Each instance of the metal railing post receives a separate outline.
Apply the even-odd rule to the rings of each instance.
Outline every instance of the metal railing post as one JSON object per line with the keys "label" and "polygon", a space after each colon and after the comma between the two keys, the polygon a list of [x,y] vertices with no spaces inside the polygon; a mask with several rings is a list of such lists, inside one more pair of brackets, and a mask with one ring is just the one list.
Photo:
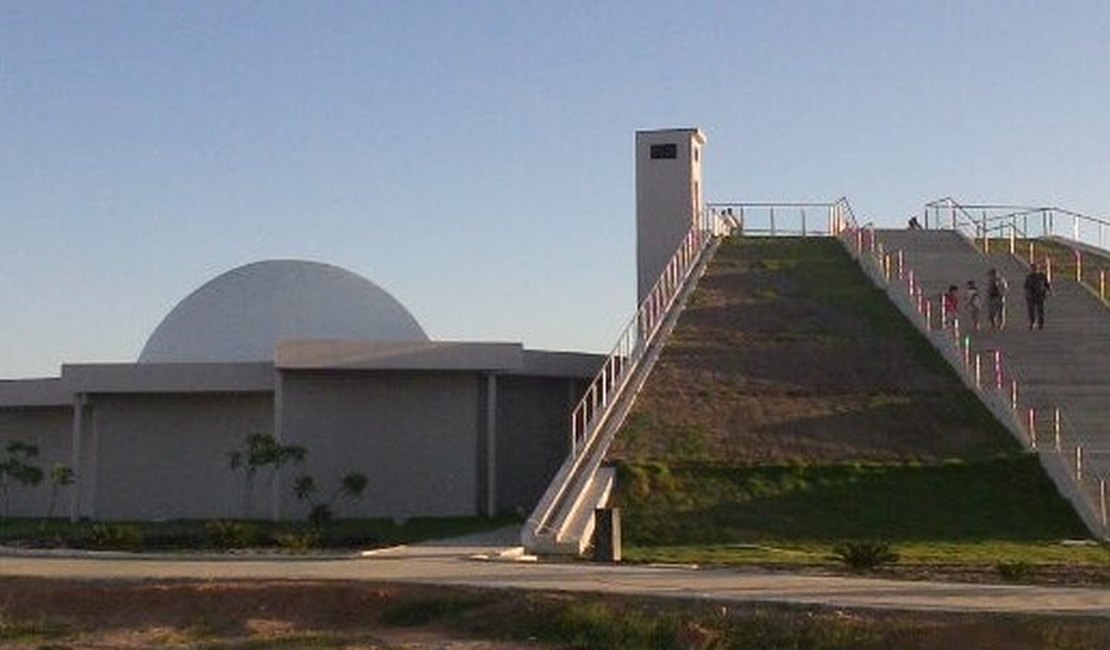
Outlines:
{"label": "metal railing post", "polygon": [[1046,255],[1045,259],[1046,267],[1046,276],[1050,284],[1052,280],[1052,258],[1050,255]]}
{"label": "metal railing post", "polygon": [[1017,380],[1011,380],[1011,408],[1016,414],[1018,407],[1018,385]]}
{"label": "metal railing post", "polygon": [[1028,412],[1027,426],[1030,437],[1031,449],[1036,450],[1037,448],[1036,424],[1035,411],[1035,407],[1029,407]]}
{"label": "metal railing post", "polygon": [[975,385],[976,389],[981,389],[981,353],[975,353],[975,362],[974,371]]}
{"label": "metal railing post", "polygon": [[1061,423],[1060,410],[1058,407],[1054,407],[1054,435],[1055,451],[1059,453],[1062,450],[1061,445]]}
{"label": "metal railing post", "polygon": [[1078,248],[1075,249],[1076,271],[1076,282],[1083,282],[1082,275],[1082,252]]}
{"label": "metal railing post", "polygon": [[1082,446],[1076,444],[1075,451],[1075,467],[1076,481],[1081,483],[1083,474],[1083,459]]}
{"label": "metal railing post", "polygon": [[1105,269],[1100,269],[1099,291],[1100,299],[1105,300],[1105,282],[1106,274]]}
{"label": "metal railing post", "polygon": [[801,220],[802,236],[803,238],[807,236],[807,231],[806,212],[805,208],[801,208]]}
{"label": "metal railing post", "polygon": [[1100,496],[1099,500],[1100,504],[1101,518],[1103,526],[1108,526],[1108,521],[1107,516],[1106,477],[1099,477],[1099,484]]}
{"label": "metal railing post", "polygon": [[994,352],[995,380],[995,388],[997,391],[1001,391],[1003,382],[1002,372],[1001,351],[996,349]]}

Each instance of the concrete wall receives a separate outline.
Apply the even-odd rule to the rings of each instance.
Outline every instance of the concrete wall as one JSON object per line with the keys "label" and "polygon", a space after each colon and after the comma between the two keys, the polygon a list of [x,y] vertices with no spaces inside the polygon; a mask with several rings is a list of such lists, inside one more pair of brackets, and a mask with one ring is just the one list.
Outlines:
{"label": "concrete wall", "polygon": [[497,466],[496,503],[498,513],[528,513],[533,509],[560,465],[569,453],[569,414],[578,395],[580,381],[565,378],[499,376],[497,382],[497,397],[496,462]]}
{"label": "concrete wall", "polygon": [[[696,129],[670,129],[636,132],[636,189],[637,237],[638,303],[644,300],[698,216],[703,202],[702,196],[701,153],[706,140],[701,131]],[[659,153],[666,154],[653,157],[653,148],[665,148]]]}
{"label": "concrete wall", "polygon": [[[15,483],[9,489],[11,516],[26,517],[44,517],[48,512],[51,492],[49,476],[50,469],[56,464],[72,466],[71,445],[72,408],[59,407],[25,407],[0,409],[0,461],[7,458],[6,445],[14,440],[34,445],[39,448],[39,455],[28,461],[44,470],[44,482],[37,487],[27,488]],[[59,517],[68,516],[69,510],[70,488],[63,488],[58,494],[54,516]]]}
{"label": "concrete wall", "polygon": [[[80,421],[78,484],[59,493],[54,516],[76,515],[101,520],[272,517],[274,495],[284,518],[303,518],[309,509],[292,494],[293,479],[304,472],[315,476],[322,496],[332,492],[342,474],[359,470],[371,480],[365,499],[334,503],[338,517],[470,516],[530,511],[568,452],[568,415],[597,359],[587,355],[529,353],[520,375],[488,369],[288,369],[279,371],[273,392],[252,389],[272,384],[270,375],[251,369],[245,391],[176,392],[177,375],[168,367],[142,367],[143,377],[114,368],[77,378],[83,367],[70,369],[83,391],[55,397],[53,405],[31,403],[7,386],[8,404],[0,405],[0,447],[13,439],[40,446],[36,463],[46,471],[56,463],[73,465],[74,401],[84,400]],[[310,451],[306,465],[289,469],[271,487],[268,472],[260,472],[247,499],[243,472],[230,471],[228,454],[242,447],[246,435],[272,432],[288,443],[303,445]],[[43,516],[49,507],[49,486],[11,489],[13,516]],[[140,392],[126,382],[142,383],[149,378],[163,392]],[[96,392],[96,388],[120,389],[116,392]]]}
{"label": "concrete wall", "polygon": [[308,507],[294,498],[291,488],[294,475],[304,471],[314,476],[322,494],[331,493],[342,475],[351,471],[362,472],[371,480],[364,498],[356,501],[336,500],[334,510],[337,517],[471,516],[480,513],[482,499],[479,445],[484,444],[482,389],[485,376],[471,372],[334,371],[284,371],[280,380],[281,406],[281,435],[286,443],[304,445],[309,451],[306,465],[286,474],[281,488],[283,517],[304,517]]}
{"label": "concrete wall", "polygon": [[[242,446],[244,437],[253,432],[273,432],[273,400],[270,394],[165,394],[161,395],[95,395],[88,398],[91,415],[87,418],[83,465],[96,466],[94,483],[82,483],[83,515],[105,520],[238,517],[243,513],[243,475],[229,470],[229,453]],[[269,515],[265,501],[256,493],[254,516]]]}

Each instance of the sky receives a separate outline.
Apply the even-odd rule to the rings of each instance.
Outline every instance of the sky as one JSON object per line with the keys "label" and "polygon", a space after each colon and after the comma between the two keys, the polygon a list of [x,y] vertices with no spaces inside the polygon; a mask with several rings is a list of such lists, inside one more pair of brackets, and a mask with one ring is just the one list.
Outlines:
{"label": "sky", "polygon": [[383,2],[194,0],[190,2],[1,0],[0,22],[0,378],[56,376],[62,363],[132,362],[157,324],[180,299],[222,272],[261,259],[292,258],[334,263],[373,281],[405,304],[434,340],[519,341],[531,348],[607,352],[636,308],[634,134],[643,128],[700,127],[709,137],[703,158],[704,190],[709,201],[827,201],[845,195],[862,220],[895,226],[932,199],[1057,205],[1100,217],[1110,211],[1110,3],[1099,1],[929,1],[411,0]]}

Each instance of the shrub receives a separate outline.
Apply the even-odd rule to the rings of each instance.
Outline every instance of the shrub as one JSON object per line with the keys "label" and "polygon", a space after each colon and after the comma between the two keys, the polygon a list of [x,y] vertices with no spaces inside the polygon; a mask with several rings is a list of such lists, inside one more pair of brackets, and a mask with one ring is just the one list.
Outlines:
{"label": "shrub", "polygon": [[258,537],[256,528],[252,525],[243,522],[218,520],[207,522],[204,527],[207,544],[219,549],[234,549],[248,547],[254,545]]}
{"label": "shrub", "polygon": [[107,550],[137,550],[143,546],[143,534],[137,526],[118,524],[95,524],[92,528],[90,542],[91,546],[96,549]]}
{"label": "shrub", "polygon": [[283,549],[295,553],[302,554],[319,547],[321,544],[321,538],[318,532],[314,531],[309,531],[305,532],[290,532],[277,534],[273,540]]}
{"label": "shrub", "polygon": [[1004,561],[996,563],[995,567],[996,571],[1001,579],[1006,582],[1025,582],[1030,580],[1033,576],[1035,572],[1034,566],[1026,562],[1016,561]]}
{"label": "shrub", "polygon": [[889,543],[880,541],[855,541],[837,545],[833,549],[833,557],[851,571],[856,572],[865,572],[873,570],[882,565],[896,563],[900,557],[893,551]]}

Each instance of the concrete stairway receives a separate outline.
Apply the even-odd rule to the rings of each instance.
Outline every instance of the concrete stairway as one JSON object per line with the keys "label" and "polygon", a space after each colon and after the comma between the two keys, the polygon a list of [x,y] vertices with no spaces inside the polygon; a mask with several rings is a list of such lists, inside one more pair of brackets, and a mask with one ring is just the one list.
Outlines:
{"label": "concrete stairway", "polygon": [[[961,334],[970,337],[970,353],[985,352],[982,372],[984,384],[994,383],[993,349],[1002,351],[1005,393],[1008,399],[1011,380],[1017,380],[1018,404],[1016,419],[1021,423],[1027,446],[1035,440],[1043,463],[1065,495],[1070,498],[1093,531],[1105,537],[1106,480],[1110,477],[1110,311],[1090,290],[1072,279],[1053,277],[1053,292],[1046,304],[1045,330],[1029,331],[1022,286],[1028,267],[1006,251],[984,256],[958,232],[943,230],[877,230],[874,237],[884,253],[893,255],[902,250],[904,269],[911,269],[925,296],[933,302],[933,327],[939,327],[940,296],[949,285],[957,285],[964,299],[967,280],[975,279],[983,295],[983,311],[980,331],[974,332],[963,299],[960,311]],[[1009,284],[1006,327],[994,333],[986,325],[986,277],[989,267],[997,268]],[[1059,408],[1059,427],[1055,415]],[[1030,408],[1033,414],[1030,432]]]}

